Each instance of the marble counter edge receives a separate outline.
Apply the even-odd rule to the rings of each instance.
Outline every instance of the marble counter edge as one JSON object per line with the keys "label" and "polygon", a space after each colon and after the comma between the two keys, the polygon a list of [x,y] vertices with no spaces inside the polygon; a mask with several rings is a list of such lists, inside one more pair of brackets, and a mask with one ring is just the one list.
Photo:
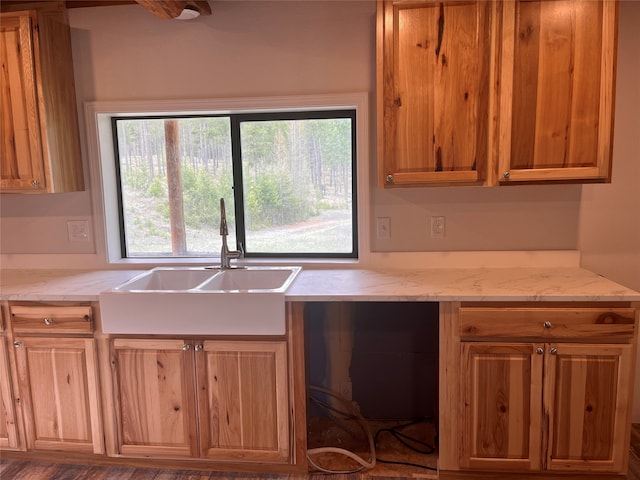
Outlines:
{"label": "marble counter edge", "polygon": [[[303,270],[285,294],[285,300],[290,302],[337,301],[417,301],[433,302],[442,301],[516,301],[539,302],[583,301],[640,302],[640,294],[581,267],[542,268],[518,267],[513,268],[445,268],[383,271],[356,269]],[[10,271],[1,271],[0,292],[0,301],[99,301],[100,292],[114,287],[146,270],[54,270]]]}

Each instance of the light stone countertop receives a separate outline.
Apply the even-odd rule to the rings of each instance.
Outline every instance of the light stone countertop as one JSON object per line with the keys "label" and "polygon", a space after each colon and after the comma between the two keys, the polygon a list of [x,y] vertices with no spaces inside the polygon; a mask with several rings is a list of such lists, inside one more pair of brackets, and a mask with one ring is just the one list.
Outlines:
{"label": "light stone countertop", "polygon": [[[285,294],[288,301],[640,301],[640,293],[634,291],[587,270],[579,268],[439,268],[415,270],[391,270],[383,271],[356,269],[303,269]],[[94,271],[72,270],[5,270],[0,271],[0,300],[45,301],[98,301],[100,292],[120,284],[147,270],[110,270]]]}
{"label": "light stone countertop", "polygon": [[421,270],[376,271],[372,270],[303,270],[286,293],[287,300],[295,301],[640,301],[640,293],[634,291],[587,270],[579,268],[519,268],[440,268]]}
{"label": "light stone countertop", "polygon": [[99,271],[73,270],[4,270],[0,270],[0,300],[45,301],[98,301],[100,292],[114,287],[147,270],[103,270]]}

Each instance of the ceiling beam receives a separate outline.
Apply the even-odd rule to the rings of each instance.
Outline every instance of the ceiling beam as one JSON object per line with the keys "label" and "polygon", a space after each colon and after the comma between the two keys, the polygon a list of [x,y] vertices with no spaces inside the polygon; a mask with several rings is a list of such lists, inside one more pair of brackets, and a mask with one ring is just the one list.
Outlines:
{"label": "ceiling beam", "polygon": [[136,0],[136,2],[158,17],[165,19],[172,19],[178,17],[185,8],[196,11],[202,15],[211,15],[212,12],[208,1],[204,0]]}

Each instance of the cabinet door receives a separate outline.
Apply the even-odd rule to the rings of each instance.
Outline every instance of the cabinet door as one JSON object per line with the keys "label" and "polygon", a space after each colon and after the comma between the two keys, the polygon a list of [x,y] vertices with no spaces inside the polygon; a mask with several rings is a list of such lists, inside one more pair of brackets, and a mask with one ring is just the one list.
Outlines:
{"label": "cabinet door", "polygon": [[541,429],[542,399],[543,345],[480,342],[476,343],[462,342],[462,384],[463,402],[460,463],[462,468],[497,470],[535,470],[541,467]]}
{"label": "cabinet door", "polygon": [[112,361],[119,454],[135,456],[170,456],[181,457],[197,455],[197,431],[195,410],[194,369],[193,354],[190,343],[179,340],[115,339],[112,344]]}
{"label": "cabinet door", "polygon": [[0,448],[6,448],[13,449],[18,448],[18,438],[15,412],[13,391],[10,378],[9,366],[7,354],[6,341],[4,337],[0,336]]}
{"label": "cabinet door", "polygon": [[201,352],[196,353],[201,440],[201,456],[234,461],[253,461],[286,462],[289,457],[289,401],[287,383],[286,345],[284,341],[205,341]]}
{"label": "cabinet door", "polygon": [[24,337],[16,339],[17,367],[20,391],[25,413],[26,444],[28,449],[57,450],[75,452],[104,453],[95,347],[94,339],[76,338],[52,338]]}
{"label": "cabinet door", "polygon": [[555,0],[511,1],[503,2],[502,52],[499,153],[500,163],[499,179],[503,182],[526,181],[574,181],[579,180],[606,181],[610,180],[617,15],[617,1],[589,1]]}
{"label": "cabinet door", "polygon": [[3,67],[0,73],[0,94],[2,141],[0,145],[0,191],[31,191],[45,188],[44,164],[39,123],[39,113],[36,92],[33,38],[31,32],[31,17],[26,13],[3,13],[0,28],[0,60]]}
{"label": "cabinet door", "polygon": [[484,1],[446,2],[419,2],[385,1],[378,3],[378,139],[380,185],[388,186],[404,186],[448,182],[477,182],[484,179],[488,160],[490,130],[494,95],[492,86],[494,60],[493,3]]}
{"label": "cabinet door", "polygon": [[632,370],[633,366],[632,345],[600,345],[552,344],[548,346],[545,362],[545,394],[544,409],[550,429],[546,461],[549,470],[622,472],[629,443],[628,418],[633,385]]}

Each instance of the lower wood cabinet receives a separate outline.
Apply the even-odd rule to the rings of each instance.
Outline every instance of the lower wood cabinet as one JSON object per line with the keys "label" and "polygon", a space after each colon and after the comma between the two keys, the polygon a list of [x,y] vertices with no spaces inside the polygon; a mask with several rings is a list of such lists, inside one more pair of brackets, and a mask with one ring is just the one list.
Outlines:
{"label": "lower wood cabinet", "polygon": [[88,304],[42,303],[34,302],[29,304],[10,303],[8,307],[17,377],[17,392],[13,392],[19,400],[19,410],[24,424],[24,442],[27,450],[38,450],[98,454],[104,454],[104,435],[102,425],[102,405],[99,387],[96,342],[93,337],[93,307]]}
{"label": "lower wood cabinet", "polygon": [[12,387],[7,353],[6,338],[0,335],[0,449],[17,449],[19,446],[19,441],[15,410],[14,404],[15,400]]}
{"label": "lower wood cabinet", "polygon": [[116,433],[117,439],[116,454],[129,456],[199,457],[232,462],[287,462],[290,457],[286,346],[285,340],[261,341],[146,339],[115,338],[111,342],[111,362],[114,384]]}
{"label": "lower wood cabinet", "polygon": [[28,450],[52,450],[91,453],[103,453],[103,435],[101,425],[101,404],[99,394],[95,341],[91,338],[70,338],[16,337],[14,342],[18,375],[18,380],[25,423],[26,445]]}
{"label": "lower wood cabinet", "polygon": [[624,474],[627,469],[638,312],[629,304],[599,304],[595,303],[581,305],[525,304],[446,304],[441,307],[441,334],[447,339],[441,352],[441,405],[458,405],[441,410],[440,467],[442,471],[545,472],[549,473],[578,472]]}
{"label": "lower wood cabinet", "polygon": [[551,343],[526,343],[462,342],[462,369],[464,406],[461,463],[463,467],[496,470],[615,471],[622,471],[628,444],[627,425],[630,411],[629,398],[633,357],[631,345]]}
{"label": "lower wood cabinet", "polygon": [[196,353],[196,364],[201,456],[216,459],[270,462],[287,461],[289,456],[288,378],[286,364],[286,346],[284,341],[268,342],[234,341],[204,341],[201,354]]}

